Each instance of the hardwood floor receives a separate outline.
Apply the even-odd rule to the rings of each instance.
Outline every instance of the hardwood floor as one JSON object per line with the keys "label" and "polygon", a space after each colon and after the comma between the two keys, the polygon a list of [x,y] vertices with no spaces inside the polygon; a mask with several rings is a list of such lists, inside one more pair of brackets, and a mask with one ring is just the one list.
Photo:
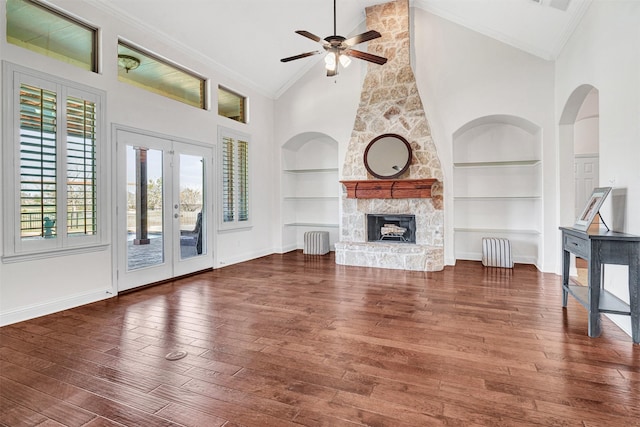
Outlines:
{"label": "hardwood floor", "polygon": [[[640,347],[605,317],[601,338],[587,337],[587,312],[570,297],[567,310],[561,308],[560,276],[538,272],[533,266],[517,265],[513,270],[485,268],[478,262],[462,262],[441,272],[429,273],[337,266],[332,256],[305,256],[299,251],[238,264],[48,316],[0,328],[0,424],[11,426],[300,426],[640,426]],[[165,360],[165,355],[176,350],[188,351],[187,357],[176,361]]]}

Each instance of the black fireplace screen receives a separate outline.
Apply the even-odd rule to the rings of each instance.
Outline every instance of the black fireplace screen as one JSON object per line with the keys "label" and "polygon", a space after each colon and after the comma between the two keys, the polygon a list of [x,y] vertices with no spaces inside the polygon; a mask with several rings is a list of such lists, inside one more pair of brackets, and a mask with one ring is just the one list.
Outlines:
{"label": "black fireplace screen", "polygon": [[370,242],[389,242],[412,243],[416,243],[416,228],[415,215],[383,214],[366,214],[367,224],[367,240]]}

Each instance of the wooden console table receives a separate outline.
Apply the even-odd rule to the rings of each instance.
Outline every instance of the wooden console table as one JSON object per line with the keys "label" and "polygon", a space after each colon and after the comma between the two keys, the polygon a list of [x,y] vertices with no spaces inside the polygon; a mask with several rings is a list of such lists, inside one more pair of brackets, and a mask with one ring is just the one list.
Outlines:
{"label": "wooden console table", "polygon": [[[569,293],[577,299],[588,311],[588,337],[598,337],[601,332],[601,322],[600,313],[631,315],[632,339],[634,343],[640,343],[640,236],[610,231],[583,231],[569,227],[560,227],[562,234],[563,260],[562,283],[563,288],[562,305],[566,307]],[[629,269],[628,276],[629,284],[630,305],[626,303],[602,288],[601,275],[603,264],[627,265]],[[569,278],[570,252],[588,261],[588,286],[570,285]]]}

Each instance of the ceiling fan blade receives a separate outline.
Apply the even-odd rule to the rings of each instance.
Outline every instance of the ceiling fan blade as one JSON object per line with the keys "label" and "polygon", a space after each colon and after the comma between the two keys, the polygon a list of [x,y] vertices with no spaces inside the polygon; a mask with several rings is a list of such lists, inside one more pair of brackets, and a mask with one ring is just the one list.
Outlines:
{"label": "ceiling fan blade", "polygon": [[314,41],[321,43],[323,42],[321,38],[307,31],[303,30],[297,30],[296,33],[308,38]]}
{"label": "ceiling fan blade", "polygon": [[385,64],[387,62],[387,58],[356,50],[350,49],[344,50],[344,54],[360,59],[375,63],[381,65]]}
{"label": "ceiling fan blade", "polygon": [[312,52],[308,52],[289,57],[281,59],[281,62],[287,62],[299,59],[318,54],[323,53],[320,51],[310,51]]}
{"label": "ceiling fan blade", "polygon": [[380,33],[374,30],[371,30],[364,33],[355,36],[348,39],[343,42],[346,46],[351,46],[371,40],[381,37]]}

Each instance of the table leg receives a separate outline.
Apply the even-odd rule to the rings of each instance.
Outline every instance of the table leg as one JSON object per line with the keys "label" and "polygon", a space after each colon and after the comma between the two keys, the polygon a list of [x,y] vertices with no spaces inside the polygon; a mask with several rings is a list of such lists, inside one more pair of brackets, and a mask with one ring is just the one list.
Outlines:
{"label": "table leg", "polygon": [[562,264],[563,268],[562,273],[562,307],[566,307],[568,302],[568,297],[569,275],[570,252],[563,249],[563,259]]}
{"label": "table leg", "polygon": [[640,344],[640,266],[640,253],[637,249],[635,254],[632,250],[631,258],[632,258],[629,264],[629,285],[630,307],[630,312],[633,343]]}
{"label": "table leg", "polygon": [[588,312],[588,333],[589,337],[598,337],[601,333],[601,318],[599,310],[599,303],[601,283],[601,274],[602,266],[600,258],[598,245],[592,242],[592,247],[588,271],[588,285],[589,291]]}

